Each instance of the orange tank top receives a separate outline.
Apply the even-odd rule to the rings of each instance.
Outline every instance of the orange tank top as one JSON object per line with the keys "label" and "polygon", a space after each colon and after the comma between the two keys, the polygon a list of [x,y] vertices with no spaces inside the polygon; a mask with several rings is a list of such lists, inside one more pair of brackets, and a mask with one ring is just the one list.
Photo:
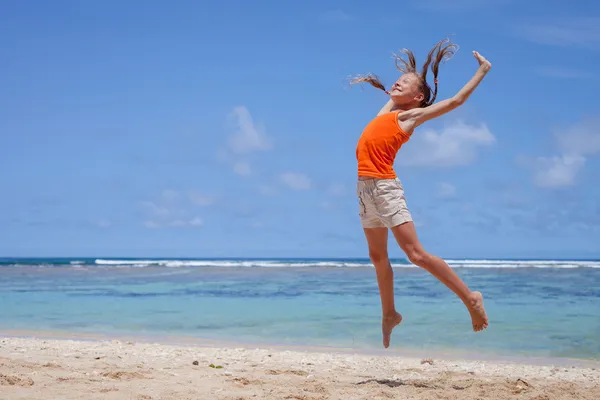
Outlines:
{"label": "orange tank top", "polygon": [[396,175],[393,166],[396,155],[401,146],[409,140],[410,135],[401,128],[398,121],[398,113],[401,111],[396,111],[377,116],[367,125],[358,141],[356,151],[356,155],[358,163],[358,175],[372,177],[382,179],[395,179]]}

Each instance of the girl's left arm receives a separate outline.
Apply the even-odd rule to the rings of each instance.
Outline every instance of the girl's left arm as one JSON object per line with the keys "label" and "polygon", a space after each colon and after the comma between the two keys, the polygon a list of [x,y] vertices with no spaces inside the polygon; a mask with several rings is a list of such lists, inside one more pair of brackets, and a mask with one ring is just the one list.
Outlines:
{"label": "girl's left arm", "polygon": [[480,83],[491,68],[491,63],[475,51],[473,53],[480,66],[474,76],[470,79],[468,83],[464,85],[458,93],[452,97],[439,102],[428,107],[408,110],[399,114],[398,119],[404,121],[411,120],[413,128],[418,126],[429,120],[436,118],[451,111],[465,103],[469,97]]}

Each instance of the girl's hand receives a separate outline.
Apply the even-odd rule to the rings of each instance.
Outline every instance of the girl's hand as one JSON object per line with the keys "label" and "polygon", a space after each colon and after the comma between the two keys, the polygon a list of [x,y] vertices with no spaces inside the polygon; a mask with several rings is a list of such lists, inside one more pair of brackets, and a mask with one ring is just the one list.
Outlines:
{"label": "girl's hand", "polygon": [[472,51],[474,56],[477,60],[479,64],[481,69],[485,72],[488,72],[491,68],[491,64],[486,58],[481,55],[476,51]]}

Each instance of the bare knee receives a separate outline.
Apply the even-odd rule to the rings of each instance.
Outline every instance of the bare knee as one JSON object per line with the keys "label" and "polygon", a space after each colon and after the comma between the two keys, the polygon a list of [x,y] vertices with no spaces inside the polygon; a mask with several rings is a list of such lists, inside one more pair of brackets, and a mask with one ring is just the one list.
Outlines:
{"label": "bare knee", "polygon": [[377,264],[385,262],[387,262],[388,258],[388,255],[386,251],[382,251],[373,249],[369,249],[369,257],[371,260],[373,264]]}
{"label": "bare knee", "polygon": [[418,246],[414,246],[406,249],[406,254],[408,258],[411,263],[420,267],[424,267],[428,262],[430,256],[422,247]]}

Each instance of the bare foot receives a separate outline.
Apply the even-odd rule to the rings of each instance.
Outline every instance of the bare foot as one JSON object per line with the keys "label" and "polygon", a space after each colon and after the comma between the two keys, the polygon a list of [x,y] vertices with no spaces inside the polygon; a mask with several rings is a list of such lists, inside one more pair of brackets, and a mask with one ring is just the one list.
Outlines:
{"label": "bare foot", "polygon": [[396,312],[395,315],[382,317],[382,324],[383,344],[385,348],[388,348],[390,344],[391,334],[394,327],[401,323],[402,319],[402,315]]}
{"label": "bare foot", "polygon": [[488,319],[485,310],[484,306],[483,297],[480,292],[472,292],[467,307],[472,319],[472,324],[474,332],[481,331],[488,327]]}

